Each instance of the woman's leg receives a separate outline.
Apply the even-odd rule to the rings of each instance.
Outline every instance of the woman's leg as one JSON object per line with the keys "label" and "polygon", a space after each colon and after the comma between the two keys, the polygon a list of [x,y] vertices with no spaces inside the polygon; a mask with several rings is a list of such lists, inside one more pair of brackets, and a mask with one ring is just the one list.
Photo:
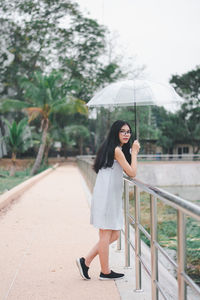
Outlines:
{"label": "woman's leg", "polygon": [[[89,266],[92,261],[96,256],[97,254],[98,256],[99,250],[99,241],[91,250],[85,258],[85,262],[88,267],[89,267]],[[120,232],[119,230],[112,230],[111,236],[110,237],[109,244],[110,244],[117,240],[119,236]]]}
{"label": "woman's leg", "polygon": [[118,240],[118,239],[120,235],[120,230],[112,230],[111,241],[110,239],[110,244],[117,240]]}
{"label": "woman's leg", "polygon": [[110,273],[109,264],[109,246],[112,234],[112,230],[104,230],[100,229],[99,232],[99,240],[98,251],[101,268],[101,272],[105,274],[109,274]]}

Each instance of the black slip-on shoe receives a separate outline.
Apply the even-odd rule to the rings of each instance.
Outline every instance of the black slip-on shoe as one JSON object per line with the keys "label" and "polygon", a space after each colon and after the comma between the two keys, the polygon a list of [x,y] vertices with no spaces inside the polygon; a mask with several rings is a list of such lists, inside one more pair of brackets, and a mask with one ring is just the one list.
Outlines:
{"label": "black slip-on shoe", "polygon": [[83,279],[88,280],[90,280],[91,279],[88,274],[89,267],[86,266],[85,262],[85,258],[81,257],[83,258],[78,258],[76,259],[76,263],[78,267],[80,274],[81,275]]}
{"label": "black slip-on shoe", "polygon": [[108,274],[105,274],[101,272],[99,278],[101,280],[115,280],[122,279],[124,276],[125,275],[121,273],[117,273],[111,270],[112,271]]}

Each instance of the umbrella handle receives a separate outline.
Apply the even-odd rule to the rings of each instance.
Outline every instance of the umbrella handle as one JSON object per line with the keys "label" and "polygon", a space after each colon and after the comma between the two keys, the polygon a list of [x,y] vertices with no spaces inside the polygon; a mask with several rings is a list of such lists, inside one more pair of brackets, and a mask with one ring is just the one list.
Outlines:
{"label": "umbrella handle", "polygon": [[135,141],[137,138],[137,122],[136,109],[136,102],[134,102],[134,107],[135,121]]}

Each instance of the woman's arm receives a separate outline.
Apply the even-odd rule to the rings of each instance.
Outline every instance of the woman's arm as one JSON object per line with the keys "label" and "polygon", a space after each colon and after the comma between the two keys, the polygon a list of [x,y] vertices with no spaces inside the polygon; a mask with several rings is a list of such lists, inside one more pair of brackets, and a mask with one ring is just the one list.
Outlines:
{"label": "woman's arm", "polygon": [[135,177],[136,176],[137,168],[137,155],[139,151],[140,146],[139,145],[138,141],[134,141],[133,146],[132,144],[131,161],[131,165],[128,163],[124,155],[124,154],[120,148],[118,147],[115,148],[115,158],[121,166],[127,175],[131,177]]}

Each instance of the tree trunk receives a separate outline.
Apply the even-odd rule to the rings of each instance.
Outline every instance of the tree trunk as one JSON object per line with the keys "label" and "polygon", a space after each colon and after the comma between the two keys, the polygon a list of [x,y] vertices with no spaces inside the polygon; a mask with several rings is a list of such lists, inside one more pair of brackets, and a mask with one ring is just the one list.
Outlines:
{"label": "tree trunk", "polygon": [[140,134],[139,128],[140,122],[140,113],[139,109],[137,109],[137,113],[136,126],[136,131],[137,139],[139,142]]}
{"label": "tree trunk", "polygon": [[80,137],[79,144],[79,151],[80,155],[83,155],[83,139],[84,138]]}
{"label": "tree trunk", "polygon": [[62,152],[63,150],[63,154],[66,159],[68,155],[67,151],[67,147],[65,143],[64,145],[62,142],[61,151],[61,155],[62,157]]}
{"label": "tree trunk", "polygon": [[45,165],[48,165],[48,157],[50,148],[50,144],[48,143],[45,148],[44,153],[44,161]]}
{"label": "tree trunk", "polygon": [[8,175],[13,176],[14,176],[16,171],[16,153],[13,152],[12,154],[12,158],[11,159],[12,163],[10,171],[10,174]]}
{"label": "tree trunk", "polygon": [[48,127],[48,120],[46,120],[45,123],[42,135],[42,139],[39,149],[35,162],[31,171],[31,176],[35,174],[40,166],[43,156],[45,148],[47,135]]}
{"label": "tree trunk", "polygon": [[149,130],[151,126],[151,107],[149,104],[148,111],[148,139],[150,139],[150,130]]}

